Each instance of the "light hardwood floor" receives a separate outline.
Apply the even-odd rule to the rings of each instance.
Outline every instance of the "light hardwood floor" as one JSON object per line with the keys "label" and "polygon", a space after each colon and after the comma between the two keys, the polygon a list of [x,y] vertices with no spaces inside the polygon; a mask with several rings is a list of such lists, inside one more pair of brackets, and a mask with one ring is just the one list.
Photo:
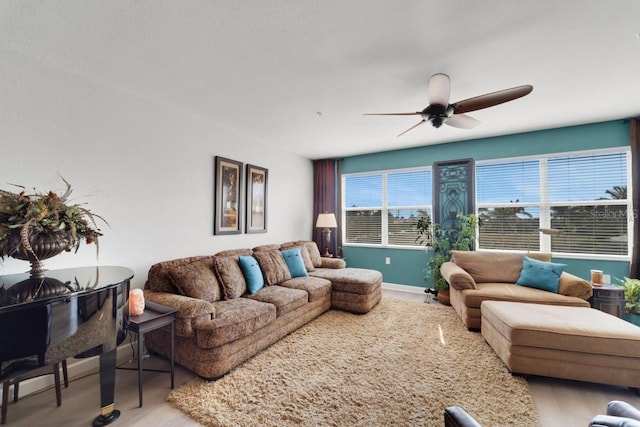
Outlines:
{"label": "light hardwood floor", "polygon": [[[528,381],[538,412],[542,427],[586,427],[593,416],[604,411],[608,402],[615,399],[624,400],[640,407],[640,398],[625,388],[536,377],[529,377]],[[80,378],[73,378],[68,388],[62,391],[62,407],[56,407],[54,391],[50,389],[21,398],[17,403],[8,405],[7,426],[39,426],[46,425],[52,427],[89,426],[99,411],[99,378],[97,372]],[[157,427],[196,426],[200,425],[172,407],[165,400],[170,388],[169,374],[153,372],[143,372],[144,404],[142,408],[138,408],[137,371],[117,370],[115,406],[121,413],[120,417],[112,426],[152,426]],[[388,290],[384,290],[383,295],[394,298],[416,301],[425,301],[425,294]],[[196,376],[184,369],[176,367],[175,383],[178,387]],[[168,365],[165,359],[154,357],[145,360],[145,367],[164,368]]]}

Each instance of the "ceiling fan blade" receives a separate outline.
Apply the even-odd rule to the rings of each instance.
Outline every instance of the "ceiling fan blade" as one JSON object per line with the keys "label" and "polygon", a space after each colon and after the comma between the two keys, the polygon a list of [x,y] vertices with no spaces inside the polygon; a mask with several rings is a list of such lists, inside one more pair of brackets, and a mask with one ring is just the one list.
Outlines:
{"label": "ceiling fan blade", "polygon": [[460,114],[478,110],[490,107],[522,97],[528,94],[533,90],[533,86],[529,85],[524,85],[478,96],[454,103],[454,114]]}
{"label": "ceiling fan blade", "polygon": [[423,119],[415,125],[404,131],[398,135],[397,136],[399,137],[405,134],[410,131],[426,122],[428,120]]}
{"label": "ceiling fan blade", "polygon": [[447,125],[458,128],[466,129],[470,129],[475,127],[479,125],[480,121],[468,115],[462,114],[454,114],[444,122]]}
{"label": "ceiling fan blade", "polygon": [[401,115],[399,116],[406,115],[420,115],[423,113],[419,112],[407,112],[405,113],[364,113],[364,115]]}
{"label": "ceiling fan blade", "polygon": [[445,107],[449,105],[450,91],[450,79],[448,75],[442,73],[438,73],[431,76],[429,81],[428,90],[428,99],[430,104],[433,104],[445,106]]}

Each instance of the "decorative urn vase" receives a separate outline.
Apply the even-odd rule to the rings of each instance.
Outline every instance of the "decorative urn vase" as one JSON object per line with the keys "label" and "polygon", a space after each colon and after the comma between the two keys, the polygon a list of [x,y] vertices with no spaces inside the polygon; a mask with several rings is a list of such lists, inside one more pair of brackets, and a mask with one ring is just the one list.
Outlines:
{"label": "decorative urn vase", "polygon": [[28,238],[31,250],[24,247],[18,234],[12,236],[12,243],[16,249],[9,255],[14,258],[31,262],[31,269],[30,273],[33,278],[43,278],[45,269],[42,261],[57,255],[66,250],[70,250],[73,246],[73,241],[70,234],[65,232],[58,232],[47,234],[37,233],[31,234]]}
{"label": "decorative urn vase", "polygon": [[98,255],[98,239],[102,234],[96,224],[96,218],[106,222],[102,217],[92,212],[82,204],[70,204],[71,185],[62,177],[67,189],[61,195],[53,191],[28,193],[24,186],[18,185],[20,191],[14,192],[0,189],[0,260],[9,257],[29,261],[31,265],[31,279],[45,279],[45,272],[42,261],[57,255],[64,251],[77,250],[82,242],[96,245],[96,260]]}

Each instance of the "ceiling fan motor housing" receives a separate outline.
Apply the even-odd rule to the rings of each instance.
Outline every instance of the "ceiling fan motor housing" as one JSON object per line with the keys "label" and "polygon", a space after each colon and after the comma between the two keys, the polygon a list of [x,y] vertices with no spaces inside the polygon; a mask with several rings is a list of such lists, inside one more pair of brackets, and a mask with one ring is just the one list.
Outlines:
{"label": "ceiling fan motor housing", "polygon": [[451,104],[446,106],[438,104],[432,104],[422,110],[421,114],[422,118],[429,121],[435,128],[439,128],[454,112],[454,108]]}

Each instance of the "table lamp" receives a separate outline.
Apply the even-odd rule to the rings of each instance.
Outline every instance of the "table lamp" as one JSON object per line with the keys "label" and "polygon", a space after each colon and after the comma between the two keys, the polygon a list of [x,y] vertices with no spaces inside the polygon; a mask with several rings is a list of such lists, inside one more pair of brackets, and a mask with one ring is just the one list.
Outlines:
{"label": "table lamp", "polygon": [[325,257],[332,257],[332,255],[329,251],[331,228],[337,228],[337,223],[336,218],[334,214],[325,212],[318,215],[316,224],[316,228],[322,228],[322,233],[325,250],[322,256]]}

